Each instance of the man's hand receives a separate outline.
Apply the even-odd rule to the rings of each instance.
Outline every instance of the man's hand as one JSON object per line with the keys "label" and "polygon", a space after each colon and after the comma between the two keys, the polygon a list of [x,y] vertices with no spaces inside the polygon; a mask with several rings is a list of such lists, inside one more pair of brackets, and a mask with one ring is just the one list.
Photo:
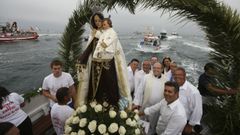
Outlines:
{"label": "man's hand", "polygon": [[193,126],[192,126],[188,124],[186,124],[183,130],[183,134],[186,135],[190,135],[192,132]]}
{"label": "man's hand", "polygon": [[138,109],[138,111],[141,107],[141,106],[133,104],[132,106],[132,110]]}
{"label": "man's hand", "polygon": [[55,102],[57,102],[57,100],[55,96],[51,95],[49,91],[47,90],[43,90],[43,95],[48,98],[54,101]]}

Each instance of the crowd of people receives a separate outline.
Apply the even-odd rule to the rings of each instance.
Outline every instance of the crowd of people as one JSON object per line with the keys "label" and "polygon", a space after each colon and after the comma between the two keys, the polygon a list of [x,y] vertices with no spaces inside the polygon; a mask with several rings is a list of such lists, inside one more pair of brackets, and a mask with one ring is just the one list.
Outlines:
{"label": "crowd of people", "polygon": [[[215,96],[219,94],[236,94],[237,90],[221,88],[215,85],[214,75],[216,74],[214,64],[209,63],[204,67],[205,73],[200,76],[198,89],[186,79],[186,73],[185,69],[179,66],[169,57],[160,58],[156,56],[141,61],[135,58],[130,61],[127,66],[124,54],[119,40],[111,22],[110,18],[106,18],[100,13],[95,13],[91,19],[91,25],[93,29],[89,38],[86,49],[79,58],[78,63],[78,79],[79,83],[76,88],[72,76],[68,73],[62,71],[63,63],[58,60],[53,60],[50,65],[52,73],[44,78],[42,86],[43,90],[43,96],[47,97],[50,101],[50,112],[53,126],[57,135],[62,135],[64,131],[65,120],[70,117],[76,107],[91,101],[95,100],[101,103],[105,101],[121,110],[128,109],[138,109],[142,120],[150,123],[147,135],[190,135],[201,127],[201,120],[203,113],[203,103],[202,96]],[[32,135],[32,124],[30,119],[27,115],[21,108],[24,104],[24,99],[16,93],[10,93],[5,87],[0,87],[0,133],[5,134],[15,132],[15,134],[28,135]]]}

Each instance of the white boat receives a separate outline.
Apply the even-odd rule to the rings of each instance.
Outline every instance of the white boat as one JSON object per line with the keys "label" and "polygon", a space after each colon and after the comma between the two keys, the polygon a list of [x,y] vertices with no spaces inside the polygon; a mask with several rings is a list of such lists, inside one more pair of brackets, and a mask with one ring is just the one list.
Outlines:
{"label": "white boat", "polygon": [[167,35],[167,31],[166,30],[162,30],[160,33],[160,39],[162,40],[166,40],[168,38]]}
{"label": "white boat", "polygon": [[136,50],[143,52],[158,52],[159,48],[160,50],[161,41],[160,43],[160,39],[157,35],[156,37],[153,33],[148,33],[144,35],[144,39],[141,41],[140,42],[138,45],[137,49]]}

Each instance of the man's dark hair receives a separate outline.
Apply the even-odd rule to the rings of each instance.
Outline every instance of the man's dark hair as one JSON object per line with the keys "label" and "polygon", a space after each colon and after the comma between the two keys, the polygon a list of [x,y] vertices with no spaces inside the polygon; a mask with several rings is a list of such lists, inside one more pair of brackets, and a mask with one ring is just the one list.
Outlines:
{"label": "man's dark hair", "polygon": [[51,68],[53,68],[54,64],[56,66],[60,65],[62,68],[63,63],[59,60],[53,60],[50,65]]}
{"label": "man's dark hair", "polygon": [[9,95],[11,93],[4,87],[0,86],[0,109],[2,109],[2,107],[3,99]]}
{"label": "man's dark hair", "polygon": [[204,67],[204,70],[207,71],[210,69],[216,69],[215,64],[210,62],[211,63],[207,63]]}
{"label": "man's dark hair", "polygon": [[15,125],[9,122],[4,122],[0,123],[0,135],[5,135],[11,128],[15,126]]}
{"label": "man's dark hair", "polygon": [[64,97],[67,96],[68,96],[69,88],[65,87],[62,87],[58,89],[56,93],[56,98],[59,103],[64,103]]}
{"label": "man's dark hair", "polygon": [[186,72],[184,68],[182,67],[177,67],[175,71],[181,70],[179,71],[182,71],[186,76]]}
{"label": "man's dark hair", "polygon": [[179,85],[175,82],[171,81],[167,81],[165,84],[165,86],[167,86],[174,87],[174,91],[177,92],[179,92]]}
{"label": "man's dark hair", "polygon": [[90,22],[92,27],[96,29],[98,29],[98,28],[95,23],[94,18],[96,16],[98,16],[102,21],[104,18],[104,17],[102,13],[98,12],[97,12],[93,14],[90,21],[92,22]]}
{"label": "man's dark hair", "polygon": [[135,61],[139,63],[139,60],[135,58],[133,58],[130,63],[131,63]]}

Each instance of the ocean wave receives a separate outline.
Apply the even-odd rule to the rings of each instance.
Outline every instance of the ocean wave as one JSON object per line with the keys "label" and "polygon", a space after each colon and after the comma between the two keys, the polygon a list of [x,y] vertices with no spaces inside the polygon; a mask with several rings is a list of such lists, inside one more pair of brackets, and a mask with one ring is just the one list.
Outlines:
{"label": "ocean wave", "polygon": [[190,42],[188,41],[184,41],[183,44],[191,47],[198,48],[205,51],[210,52],[211,51],[215,51],[211,48],[206,46],[199,45],[199,43]]}
{"label": "ocean wave", "polygon": [[37,34],[41,37],[48,36],[50,37],[55,36],[62,36],[62,34],[57,33],[53,33],[51,34]]}

